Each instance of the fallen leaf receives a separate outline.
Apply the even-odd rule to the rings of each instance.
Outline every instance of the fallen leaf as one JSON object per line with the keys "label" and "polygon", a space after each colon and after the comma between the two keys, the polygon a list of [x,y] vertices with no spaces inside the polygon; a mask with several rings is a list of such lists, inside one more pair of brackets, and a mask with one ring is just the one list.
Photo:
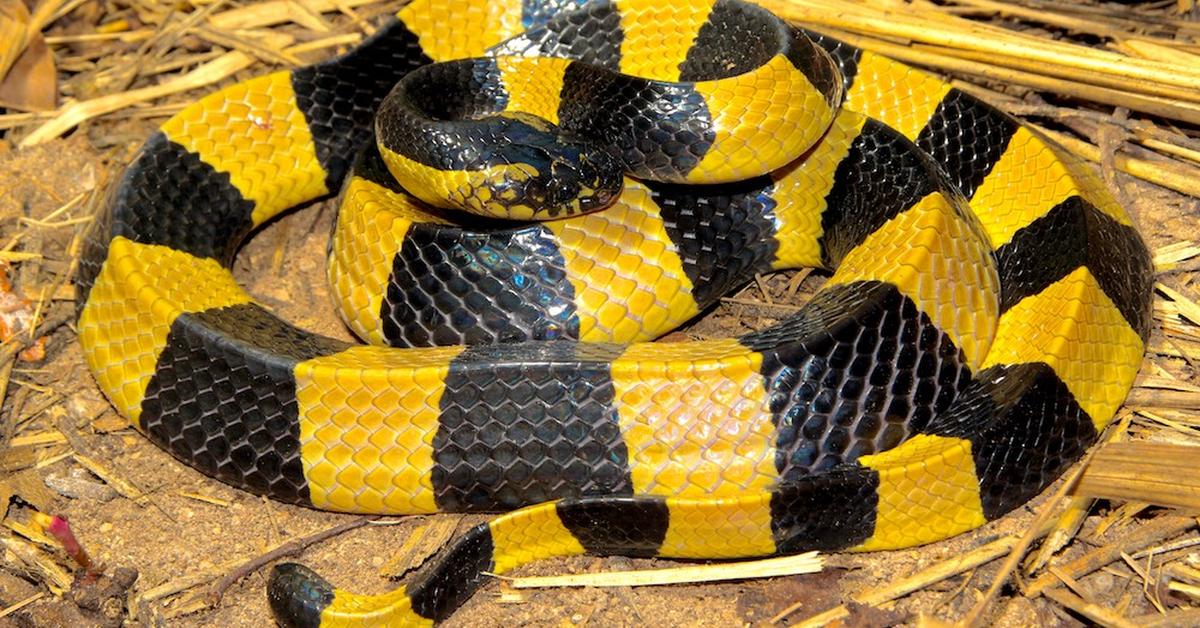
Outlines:
{"label": "fallen leaf", "polygon": [[58,499],[44,485],[40,476],[34,469],[29,469],[20,473],[10,475],[0,481],[0,508],[6,510],[13,496],[17,496],[35,508],[43,512],[52,510]]}
{"label": "fallen leaf", "polygon": [[29,41],[24,51],[17,59],[9,72],[0,83],[0,105],[26,111],[43,111],[52,110],[57,106],[58,94],[57,72],[53,55],[40,33],[36,33]]}
{"label": "fallen leaf", "polygon": [[0,0],[0,78],[5,77],[24,51],[27,43],[27,38],[30,16],[27,8],[21,0]]}

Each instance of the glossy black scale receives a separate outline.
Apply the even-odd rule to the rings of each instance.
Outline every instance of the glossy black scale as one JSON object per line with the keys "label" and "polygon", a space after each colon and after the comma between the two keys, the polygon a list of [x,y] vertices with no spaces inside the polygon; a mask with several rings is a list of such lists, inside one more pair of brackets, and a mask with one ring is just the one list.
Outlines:
{"label": "glossy black scale", "polygon": [[491,49],[495,56],[547,56],[574,59],[614,71],[620,69],[621,49],[624,38],[620,14],[614,2],[603,0],[596,1],[578,0],[523,0],[523,24],[528,30]]}
{"label": "glossy black scale", "polygon": [[1000,365],[981,371],[949,409],[921,432],[970,440],[984,514],[989,520],[999,517],[1036,496],[1075,462],[1098,437],[1093,422],[1052,368],[1042,363]]}
{"label": "glossy black scale", "polygon": [[[618,553],[628,556],[642,556],[651,557],[657,554],[667,534],[670,521],[670,514],[666,499],[659,497],[615,497],[610,499],[570,499],[559,502],[556,506],[556,513],[566,529],[570,531],[588,553],[600,555]],[[636,521],[638,525],[628,525],[632,521]]]}
{"label": "glossy black scale", "polygon": [[879,478],[875,471],[852,464],[843,464],[818,475],[794,478],[772,491],[770,505],[772,531],[778,553],[783,554],[814,550],[835,551],[855,546],[870,538],[874,532],[877,511]]}
{"label": "glossy black scale", "polygon": [[332,585],[307,567],[294,563],[283,563],[273,566],[267,592],[268,602],[274,615],[285,625],[301,628],[314,628],[319,626],[322,612],[333,602],[335,595]]}
{"label": "glossy black scale", "polygon": [[432,477],[437,505],[442,510],[505,510],[528,504],[588,494],[629,494],[632,489],[627,448],[619,428],[610,365],[623,348],[615,345],[549,342],[470,347],[451,362],[440,404],[439,428],[433,440],[434,462]]}
{"label": "glossy black scale", "polygon": [[910,208],[919,200],[936,191],[953,200],[962,198],[944,183],[933,162],[919,151],[913,143],[899,133],[877,121],[869,119],[853,142],[846,156],[835,169],[833,186],[826,197],[826,208],[821,215],[822,234],[819,240],[825,267],[834,268],[848,252],[861,244],[865,238],[891,219]]}
{"label": "glossy black scale", "polygon": [[915,143],[945,170],[957,190],[969,199],[1005,152],[1012,136],[1019,126],[1016,120],[968,94],[953,88],[940,102],[937,109],[917,138]]}
{"label": "glossy black scale", "polygon": [[565,261],[550,230],[540,225],[493,231],[470,231],[438,225],[424,224],[412,227],[394,260],[380,314],[384,336],[390,345],[399,347],[467,344],[472,345],[533,340],[578,339],[579,325],[573,285],[566,278]]}
{"label": "glossy black scale", "polygon": [[159,244],[203,258],[215,258],[228,264],[236,246],[250,232],[253,203],[245,199],[231,183],[228,174],[219,172],[183,147],[170,141],[163,132],[156,132],[143,146],[135,159],[109,193],[108,203],[86,237],[76,284],[78,304],[84,304],[106,258],[110,241],[118,235],[143,244]]}
{"label": "glossy black scale", "polygon": [[254,303],[180,315],[171,328],[143,398],[140,422],[148,437],[195,468],[235,486],[286,501],[308,504],[309,494],[300,459],[300,440],[294,368],[298,362],[336,353],[348,347],[346,343],[321,337],[288,325]]}
{"label": "glossy black scale", "polygon": [[373,35],[345,56],[296,70],[291,76],[299,110],[303,112],[313,139],[318,159],[326,172],[326,187],[332,193],[336,192],[358,150],[371,138],[375,114],[382,100],[398,80],[412,70],[432,61],[420,48],[417,36],[398,20],[390,17]]}
{"label": "glossy black scale", "polygon": [[755,273],[769,271],[777,250],[774,185],[769,175],[737,183],[700,188],[663,184],[649,184],[654,202],[659,208],[666,232],[677,248],[683,269],[692,285],[692,297],[700,308],[708,307],[737,286],[750,280]]}
{"label": "glossy black scale", "polygon": [[829,54],[842,78],[843,93],[848,93],[854,84],[858,69],[858,64],[864,52],[860,49],[818,32],[800,28],[800,32]]}
{"label": "glossy black scale", "polygon": [[971,372],[961,351],[908,299],[887,283],[857,282],[823,289],[800,314],[769,329],[741,337],[742,344],[763,354],[762,366],[769,406],[778,427],[775,466],[784,481],[828,470],[840,464],[896,446],[946,408],[970,381]]}
{"label": "glossy black scale", "polygon": [[1082,266],[1086,267],[1132,328],[1145,338],[1150,325],[1150,312],[1146,296],[1152,288],[1153,270],[1140,237],[1134,228],[1121,224],[1077,196],[1072,196],[1014,234],[1011,240],[997,249],[996,256],[1001,283],[1001,312],[1007,311],[1027,297],[1038,293]]}

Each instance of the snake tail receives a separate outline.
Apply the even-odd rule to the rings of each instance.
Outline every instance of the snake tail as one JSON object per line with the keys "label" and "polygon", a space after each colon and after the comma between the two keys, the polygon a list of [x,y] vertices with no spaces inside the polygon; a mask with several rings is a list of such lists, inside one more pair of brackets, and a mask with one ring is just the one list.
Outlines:
{"label": "snake tail", "polygon": [[[471,529],[405,585],[382,595],[361,595],[338,589],[301,564],[285,563],[273,567],[268,584],[268,599],[275,616],[284,626],[429,625],[448,617],[492,577],[537,560],[583,554],[646,557],[719,559],[786,554],[812,550],[875,550],[906,546],[910,539],[955,534],[1001,516],[1033,497],[1095,442],[1098,435],[1088,415],[1076,404],[1070,404],[1062,384],[1045,365],[998,366],[982,373],[948,413],[896,453],[879,454],[861,465],[846,465],[820,475],[799,479],[770,491],[724,498],[603,497],[566,499],[515,510]],[[888,508],[909,500],[905,476],[935,474],[945,486],[930,491],[923,507]],[[996,455],[1016,445],[1023,454],[1019,472]],[[900,529],[913,535],[901,543]]]}

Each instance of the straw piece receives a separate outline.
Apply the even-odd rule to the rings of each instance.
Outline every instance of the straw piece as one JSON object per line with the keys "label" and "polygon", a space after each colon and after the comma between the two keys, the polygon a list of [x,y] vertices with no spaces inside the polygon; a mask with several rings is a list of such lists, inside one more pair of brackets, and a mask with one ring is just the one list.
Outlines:
{"label": "straw piece", "polygon": [[[1139,550],[1161,540],[1171,538],[1194,527],[1197,523],[1193,517],[1169,516],[1159,517],[1136,530],[1113,542],[1098,548],[1072,561],[1060,566],[1061,570],[1077,580],[1119,559],[1121,554]],[[1035,597],[1062,582],[1053,574],[1044,574],[1026,587],[1025,594],[1030,597]]]}
{"label": "straw piece", "polygon": [[1153,260],[1155,265],[1160,271],[1169,269],[1180,263],[1196,257],[1200,256],[1200,246],[1194,241],[1189,240],[1176,242],[1160,247],[1154,251],[1154,255]]}
{"label": "straw piece", "polygon": [[10,447],[33,446],[42,446],[63,444],[67,442],[66,438],[58,431],[47,431],[28,435],[18,436],[12,439],[9,444]]}
{"label": "straw piece", "polygon": [[1083,46],[1069,45],[1077,54],[1063,55],[1067,45],[1053,46],[1043,38],[1026,37],[980,38],[978,23],[960,19],[955,24],[941,25],[934,23],[913,11],[890,11],[868,10],[863,6],[837,0],[767,0],[762,3],[769,8],[777,9],[782,16],[812,24],[840,28],[849,23],[859,32],[907,38],[913,41],[984,52],[1036,62],[1127,76],[1132,83],[1141,80],[1193,89],[1200,89],[1200,69],[1186,65],[1144,60]]}
{"label": "straw piece", "polygon": [[[1114,106],[1127,106],[1132,109],[1139,110],[1152,107],[1164,110],[1171,106],[1182,107],[1185,112],[1195,112],[1195,103],[1200,103],[1200,91],[1152,82],[1145,82],[1132,89],[1124,77],[1088,70],[1027,61],[1019,58],[999,57],[983,52],[920,44],[915,44],[912,49],[930,51],[945,56],[978,62],[986,68],[994,66],[1002,66],[1031,75],[1035,78],[1015,77],[1026,82],[1036,81],[1045,86],[1029,85],[1037,88],[1090,99],[1100,102],[1094,95],[1106,97],[1111,90],[1131,98],[1130,103],[1107,102]],[[1059,81],[1067,81],[1065,85],[1058,86]],[[1098,86],[1109,90],[1097,90]]]}
{"label": "straw piece", "polygon": [[[1156,96],[1131,93],[1126,89],[1118,89],[1065,79],[1060,76],[1045,76],[1052,66],[1042,66],[1042,74],[997,66],[1007,60],[1003,57],[985,57],[987,61],[976,60],[980,54],[929,47],[914,48],[842,31],[834,31],[833,35],[853,45],[872,50],[901,61],[945,71],[962,72],[1008,84],[1016,84],[1114,106],[1124,106],[1135,110],[1189,122],[1200,124],[1200,105]],[[1200,92],[1194,92],[1194,98],[1200,101]],[[956,56],[949,56],[946,52],[954,52]],[[1096,78],[1075,75],[1079,78]]]}
{"label": "straw piece", "polygon": [[[272,0],[252,3],[214,15],[207,21],[216,29],[254,28],[279,24],[292,21],[305,26],[300,20],[305,19],[301,15],[305,11],[298,11],[295,3],[290,0]],[[333,12],[339,10],[339,6],[353,8],[374,3],[378,0],[311,0],[304,5],[309,12]]]}
{"label": "straw piece", "polygon": [[1099,449],[1087,471],[1081,479],[1076,489],[1077,495],[1101,498],[1129,500],[1183,508],[1200,508],[1200,476],[1194,473],[1196,460],[1200,459],[1200,447],[1138,441],[1109,444]]}
{"label": "straw piece", "polygon": [[1154,613],[1131,618],[1131,622],[1140,628],[1178,628],[1184,626],[1195,626],[1200,625],[1200,608],[1191,608],[1185,607],[1171,610],[1164,614]]}
{"label": "straw piece", "polygon": [[60,136],[84,121],[124,108],[133,104],[213,84],[251,66],[256,60],[242,51],[233,51],[224,54],[186,74],[157,85],[105,96],[90,100],[74,102],[61,109],[55,117],[33,131],[18,144],[22,147],[27,147],[43,143]]}
{"label": "straw piece", "polygon": [[30,596],[7,607],[0,611],[0,618],[5,617],[41,599],[46,596],[46,592],[38,592]]}
{"label": "straw piece", "polygon": [[1045,593],[1046,597],[1063,606],[1103,626],[1115,628],[1139,628],[1135,623],[1112,610],[1086,601],[1074,594],[1062,589],[1048,589]]}
{"label": "straw piece", "polygon": [[276,34],[261,42],[237,33],[232,33],[204,27],[190,29],[191,33],[216,45],[243,51],[268,63],[274,63],[289,66],[301,65],[301,61],[281,47],[292,44],[293,37]]}
{"label": "straw piece", "polygon": [[1174,63],[1195,65],[1200,64],[1200,56],[1175,47],[1163,45],[1155,41],[1143,39],[1127,39],[1119,43],[1119,47],[1147,59]]}
{"label": "straw piece", "polygon": [[62,594],[70,588],[72,580],[71,574],[56,563],[52,557],[31,544],[13,536],[0,538],[0,543],[10,554],[9,558],[15,560],[39,575],[43,583],[55,594]]}
{"label": "straw piece", "polygon": [[1200,305],[1188,298],[1178,291],[1161,283],[1156,283],[1154,288],[1172,300],[1178,309],[1179,314],[1194,324],[1200,325]]}
{"label": "straw piece", "polygon": [[[963,554],[933,565],[910,576],[881,587],[853,595],[851,599],[856,603],[871,606],[876,606],[903,596],[987,563],[1008,553],[1021,540],[1014,536],[1002,538]],[[849,606],[841,605],[808,618],[794,625],[800,628],[814,628],[849,616]],[[771,618],[770,623],[778,623],[804,606],[804,601],[790,606]]]}
{"label": "straw piece", "polygon": [[992,0],[954,0],[955,4],[966,5],[982,9],[990,14],[1016,17],[1064,28],[1081,33],[1085,33],[1107,37],[1115,37],[1121,35],[1122,31],[1105,22],[1047,11],[1033,9],[1010,3],[996,2]]}
{"label": "straw piece", "polygon": [[[1188,167],[1178,162],[1151,162],[1118,154],[1114,159],[1116,167],[1123,172],[1142,179],[1191,196],[1200,197],[1200,170]],[[1101,162],[1101,152],[1098,147],[1065,134],[1030,124],[1075,155],[1093,162]]]}
{"label": "straw piece", "polygon": [[823,560],[816,552],[760,560],[670,568],[614,572],[590,573],[554,576],[511,578],[499,576],[515,588],[564,587],[583,587],[644,586],[737,580],[795,575],[820,572],[823,567]]}

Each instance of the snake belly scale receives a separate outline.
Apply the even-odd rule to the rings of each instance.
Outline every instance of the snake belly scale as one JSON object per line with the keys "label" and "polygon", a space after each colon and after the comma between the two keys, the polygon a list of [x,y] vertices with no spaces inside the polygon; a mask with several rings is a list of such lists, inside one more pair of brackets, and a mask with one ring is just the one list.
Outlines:
{"label": "snake belly scale", "polygon": [[[734,0],[502,0],[413,0],[355,49],[332,61],[239,82],[184,108],[151,137],[114,187],[86,242],[77,282],[83,352],[103,392],[140,431],[182,461],[227,483],[283,501],[333,510],[390,514],[512,510],[472,530],[406,585],[378,596],[350,594],[295,563],[274,568],[267,597],[283,625],[420,625],[446,618],[492,574],[547,557],[587,553],[699,558],[750,557],[814,549],[861,551],[905,547],[947,538],[999,517],[1038,494],[1093,444],[1125,398],[1139,367],[1149,326],[1151,264],[1134,225],[1089,167],[1003,113],[923,72],[829,38],[768,21],[761,10]],[[247,234],[285,209],[341,190],[328,273],[342,319],[372,346],[352,345],[295,328],[252,300],[227,269]],[[796,315],[736,339],[649,343],[761,272],[803,266],[828,268],[831,279]],[[617,179],[556,163],[550,149],[585,155],[597,139],[609,144],[583,161],[621,164]],[[464,137],[481,128],[513,140],[497,162],[469,160],[493,149],[464,149]],[[751,22],[775,36],[756,52],[736,52]],[[448,207],[552,221],[510,224],[453,213]],[[373,118],[397,83],[408,113]],[[416,147],[417,136],[448,138],[449,152]],[[434,87],[454,96],[438,103],[418,98]],[[628,100],[589,110],[586,103],[617,95]],[[489,101],[454,91],[471,81]],[[627,106],[626,124],[600,114]],[[643,77],[635,90],[611,86]]]}

